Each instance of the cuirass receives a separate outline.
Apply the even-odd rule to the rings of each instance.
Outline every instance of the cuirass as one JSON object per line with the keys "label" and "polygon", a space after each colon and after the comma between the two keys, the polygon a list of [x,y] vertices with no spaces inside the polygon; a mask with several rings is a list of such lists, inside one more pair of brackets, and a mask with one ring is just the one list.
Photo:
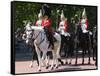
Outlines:
{"label": "cuirass", "polygon": [[42,20],[38,20],[37,24],[39,25],[37,26],[41,26],[42,22]]}
{"label": "cuirass", "polygon": [[86,28],[86,19],[82,19],[81,22],[81,26],[82,30],[85,30]]}

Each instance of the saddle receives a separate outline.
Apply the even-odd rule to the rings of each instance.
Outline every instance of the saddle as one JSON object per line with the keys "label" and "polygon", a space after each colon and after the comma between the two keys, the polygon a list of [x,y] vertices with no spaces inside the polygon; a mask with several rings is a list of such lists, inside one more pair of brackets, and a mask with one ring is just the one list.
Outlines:
{"label": "saddle", "polygon": [[47,38],[49,42],[49,44],[48,49],[51,45],[52,49],[54,49],[54,42],[56,42],[57,41],[55,37],[54,36],[55,32],[52,32],[48,31],[48,28],[44,28]]}

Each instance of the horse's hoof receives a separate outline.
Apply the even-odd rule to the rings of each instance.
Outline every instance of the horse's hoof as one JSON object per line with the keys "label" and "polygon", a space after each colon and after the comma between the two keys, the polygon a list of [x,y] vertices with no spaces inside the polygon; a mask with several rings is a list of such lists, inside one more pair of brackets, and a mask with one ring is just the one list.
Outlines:
{"label": "horse's hoof", "polygon": [[64,65],[64,62],[61,62],[61,65]]}
{"label": "horse's hoof", "polygon": [[84,63],[85,62],[82,62],[82,66]]}
{"label": "horse's hoof", "polygon": [[51,67],[51,70],[55,69],[53,68],[55,67]]}
{"label": "horse's hoof", "polygon": [[48,69],[50,67],[48,66],[45,68]]}
{"label": "horse's hoof", "polygon": [[46,65],[46,69],[47,69],[52,65],[48,65],[47,67]]}
{"label": "horse's hoof", "polygon": [[32,64],[28,67],[33,68],[33,65]]}
{"label": "horse's hoof", "polygon": [[68,64],[67,60],[65,64]]}
{"label": "horse's hoof", "polygon": [[33,68],[33,65],[31,65],[31,68]]}
{"label": "horse's hoof", "polygon": [[65,63],[60,59],[58,57],[58,60],[61,64],[62,65]]}
{"label": "horse's hoof", "polygon": [[40,72],[41,70],[42,69],[37,70]]}
{"label": "horse's hoof", "polygon": [[93,60],[95,61],[96,60],[93,56]]}
{"label": "horse's hoof", "polygon": [[77,65],[77,61],[76,60],[75,65]]}
{"label": "horse's hoof", "polygon": [[71,63],[72,62],[68,63],[71,64]]}
{"label": "horse's hoof", "polygon": [[77,64],[74,65],[77,66]]}
{"label": "horse's hoof", "polygon": [[56,66],[56,69],[58,69],[58,66]]}
{"label": "horse's hoof", "polygon": [[90,61],[87,63],[90,64]]}
{"label": "horse's hoof", "polygon": [[55,64],[52,66],[55,67],[57,65]]}

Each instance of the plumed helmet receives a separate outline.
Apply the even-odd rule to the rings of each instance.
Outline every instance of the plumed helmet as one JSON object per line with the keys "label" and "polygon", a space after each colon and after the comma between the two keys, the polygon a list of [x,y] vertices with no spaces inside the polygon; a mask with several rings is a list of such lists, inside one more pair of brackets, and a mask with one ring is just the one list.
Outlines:
{"label": "plumed helmet", "polygon": [[65,18],[63,10],[61,12],[61,17],[59,18],[62,18],[60,19]]}
{"label": "plumed helmet", "polygon": [[50,7],[46,4],[44,4],[42,8],[42,10],[43,16],[47,16],[50,17],[51,15],[51,11]]}
{"label": "plumed helmet", "polygon": [[83,10],[82,17],[87,18],[86,13],[85,7]]}
{"label": "plumed helmet", "polygon": [[42,10],[40,8],[40,11],[38,15],[38,17],[39,19],[42,15]]}

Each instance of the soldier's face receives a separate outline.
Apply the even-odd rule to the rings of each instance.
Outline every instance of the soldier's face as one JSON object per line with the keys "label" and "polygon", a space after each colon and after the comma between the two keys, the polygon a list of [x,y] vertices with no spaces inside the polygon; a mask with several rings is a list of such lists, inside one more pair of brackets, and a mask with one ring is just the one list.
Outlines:
{"label": "soldier's face", "polygon": [[48,16],[44,16],[44,20],[47,20],[48,18]]}
{"label": "soldier's face", "polygon": [[42,19],[42,16],[40,16],[39,19]]}
{"label": "soldier's face", "polygon": [[61,16],[61,20],[64,20],[66,18],[62,17]]}
{"label": "soldier's face", "polygon": [[84,15],[82,18],[83,19],[85,19]]}

